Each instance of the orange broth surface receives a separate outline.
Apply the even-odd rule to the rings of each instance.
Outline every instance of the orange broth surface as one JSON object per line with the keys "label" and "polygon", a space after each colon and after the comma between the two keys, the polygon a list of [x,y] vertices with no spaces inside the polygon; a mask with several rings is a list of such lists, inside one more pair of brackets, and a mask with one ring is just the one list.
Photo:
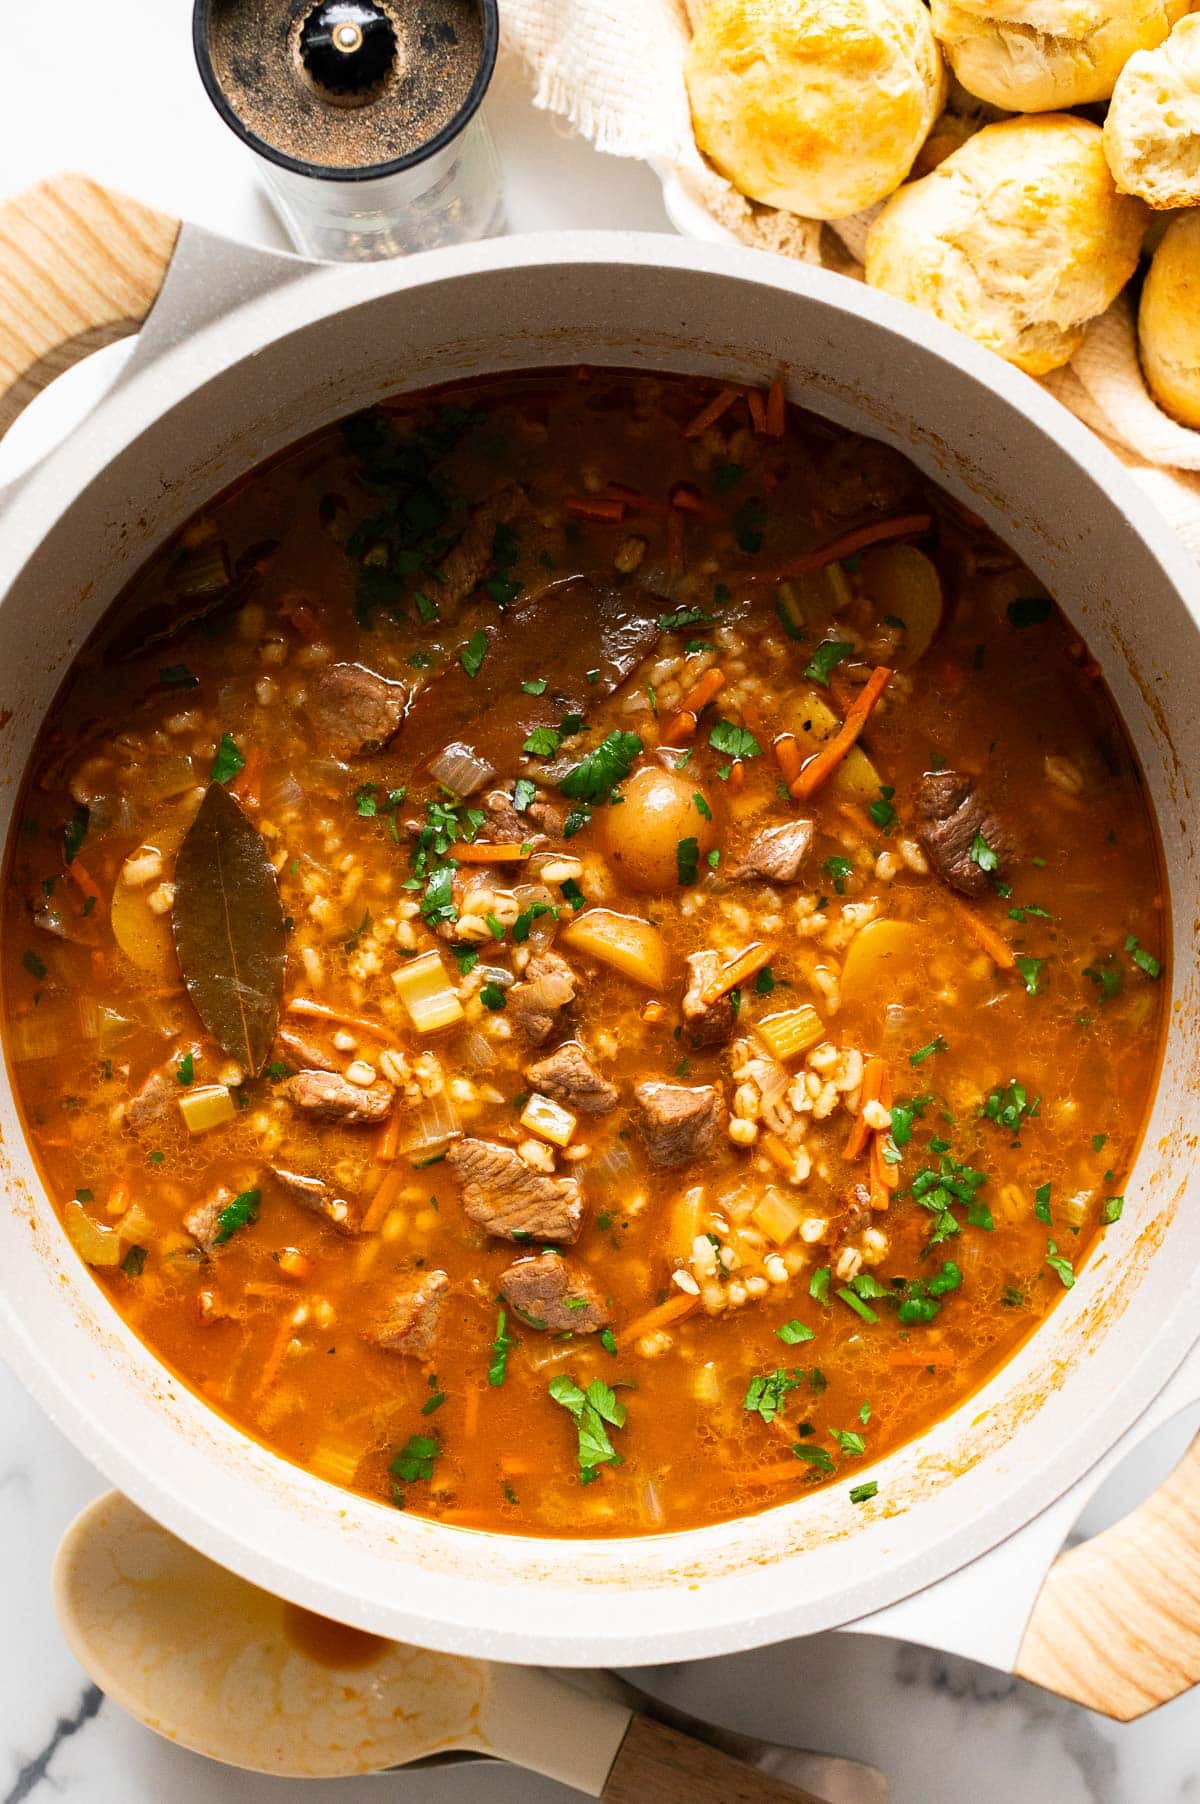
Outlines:
{"label": "orange broth surface", "polygon": [[[505,378],[401,400],[314,437],[249,476],[183,529],[137,576],[75,664],[38,740],[7,855],[2,984],[8,1068],[49,1194],[115,1308],[172,1371],[247,1433],[327,1480],[419,1514],[502,1532],[611,1536],[687,1528],[752,1512],[834,1482],[870,1508],[872,1461],[941,1418],[1000,1365],[1059,1298],[1115,1218],[1152,1095],[1164,1018],[1167,905],[1159,849],[1138,766],[1096,665],[1042,588],[998,541],[895,454],[764,397],[679,378],[571,370]],[[210,789],[258,863],[255,905],[204,856],[175,860]],[[958,772],[983,823],[949,882],[929,848],[928,794]],[[531,1228],[504,1227],[476,1156],[541,1187]],[[206,1001],[228,958],[266,960],[242,989],[245,1048]],[[598,1086],[584,1107],[527,1075],[569,1041]],[[793,869],[754,872],[756,839],[802,820],[813,825]],[[522,1001],[547,961],[565,980],[533,1023]],[[716,999],[684,1009],[689,956],[701,952]],[[366,736],[355,708],[364,681],[385,724]],[[549,1319],[528,1302],[534,1260]],[[279,947],[262,925],[278,892]],[[410,988],[423,955],[429,1006]]]}

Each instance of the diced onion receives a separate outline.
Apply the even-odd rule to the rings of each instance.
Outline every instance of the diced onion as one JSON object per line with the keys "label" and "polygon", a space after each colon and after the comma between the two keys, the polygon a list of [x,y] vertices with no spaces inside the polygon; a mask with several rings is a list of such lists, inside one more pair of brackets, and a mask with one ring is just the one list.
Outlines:
{"label": "diced onion", "polygon": [[179,1108],[190,1133],[198,1134],[228,1122],[235,1117],[236,1107],[232,1093],[228,1086],[221,1084],[193,1087],[178,1098]]}
{"label": "diced onion", "polygon": [[447,1093],[443,1091],[423,1102],[413,1119],[407,1137],[402,1141],[401,1150],[411,1158],[418,1160],[442,1148],[451,1140],[461,1136],[462,1128],[460,1118]]}
{"label": "diced onion", "polygon": [[570,1111],[547,1096],[535,1092],[530,1095],[520,1117],[521,1125],[554,1145],[561,1147],[568,1145],[577,1125],[577,1117]]}
{"label": "diced onion", "polygon": [[463,1062],[475,1069],[487,1069],[493,1067],[498,1060],[494,1047],[482,1033],[474,1031],[467,1035],[462,1047]]}
{"label": "diced onion", "polygon": [[464,1012],[457,993],[447,977],[438,952],[432,949],[403,966],[394,976],[395,985],[412,1023],[418,1032],[431,1033],[463,1019]]}
{"label": "diced onion", "polygon": [[262,799],[263,810],[268,818],[278,814],[285,813],[301,805],[304,799],[304,791],[299,781],[291,770],[281,770],[277,780],[264,793]]}
{"label": "diced onion", "polygon": [[147,772],[147,787],[157,797],[166,799],[181,795],[197,785],[198,779],[196,769],[190,757],[182,753],[177,753],[155,761]]}
{"label": "diced onion", "polygon": [[428,769],[435,782],[459,797],[467,797],[475,793],[496,776],[495,769],[470,747],[460,742],[451,742],[430,761]]}
{"label": "diced onion", "polygon": [[64,1225],[75,1249],[87,1264],[97,1267],[115,1267],[122,1259],[122,1233],[116,1228],[104,1227],[94,1221],[76,1198],[66,1204],[64,1212]]}
{"label": "diced onion", "polygon": [[591,1177],[608,1182],[619,1182],[627,1179],[633,1169],[633,1160],[626,1146],[620,1140],[615,1140],[590,1162],[589,1169]]}
{"label": "diced onion", "polygon": [[14,1062],[21,1063],[56,1056],[77,1047],[80,1037],[95,1038],[95,1030],[82,1027],[79,1006],[74,1002],[64,1006],[41,1006],[12,1021],[9,1036],[9,1046]]}

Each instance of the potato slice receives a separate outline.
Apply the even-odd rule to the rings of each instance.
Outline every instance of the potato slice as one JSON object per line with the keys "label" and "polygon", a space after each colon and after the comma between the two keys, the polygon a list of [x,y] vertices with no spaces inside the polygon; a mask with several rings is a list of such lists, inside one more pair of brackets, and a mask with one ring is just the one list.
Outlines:
{"label": "potato slice", "polygon": [[876,604],[881,616],[889,615],[904,621],[904,636],[895,655],[896,668],[908,669],[924,655],[941,623],[943,608],[941,583],[936,568],[928,557],[914,546],[897,542],[866,551],[862,556],[861,578],[864,591]]}
{"label": "potato slice", "polygon": [[[132,884],[126,881],[123,867],[114,888],[111,906],[111,926],[119,947],[137,968],[165,982],[178,981],[179,970],[173,941],[170,912],[158,915],[149,907],[148,900],[157,883]],[[172,817],[146,835],[142,846],[156,850],[163,859],[163,876],[169,879],[177,852],[189,822]]]}
{"label": "potato slice", "polygon": [[917,924],[903,920],[879,919],[866,924],[853,939],[847,952],[842,971],[842,1001],[846,1007],[859,1007],[876,1002],[883,1008],[890,1002],[906,1000],[928,983],[927,961],[924,951],[925,933]]}
{"label": "potato slice", "polygon": [[604,908],[590,908],[571,923],[560,935],[560,944],[597,959],[650,989],[661,990],[665,984],[667,965],[666,945],[658,928],[643,919]]}

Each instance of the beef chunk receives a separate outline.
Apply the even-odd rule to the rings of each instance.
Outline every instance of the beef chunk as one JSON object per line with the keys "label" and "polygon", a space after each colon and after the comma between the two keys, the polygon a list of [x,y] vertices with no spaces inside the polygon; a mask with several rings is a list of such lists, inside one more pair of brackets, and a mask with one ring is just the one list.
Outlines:
{"label": "beef chunk", "polygon": [[578,1041],[567,1041],[549,1055],[526,1068],[525,1076],[537,1090],[558,1100],[580,1113],[601,1114],[610,1111],[617,1103],[619,1093],[592,1064]]}
{"label": "beef chunk", "polygon": [[285,1061],[301,1069],[335,1071],[339,1069],[338,1063],[329,1052],[305,1035],[289,1028],[280,1028],[277,1033],[277,1043]]}
{"label": "beef chunk", "polygon": [[174,1106],[185,1092],[178,1079],[179,1066],[188,1055],[198,1061],[202,1049],[194,1043],[180,1049],[168,1062],[154,1070],[125,1105],[125,1123],[136,1133],[141,1134],[158,1130],[172,1113]]}
{"label": "beef chunk", "polygon": [[363,1331],[363,1338],[378,1349],[424,1360],[432,1356],[441,1309],[449,1281],[444,1270],[432,1270],[401,1286],[392,1296],[386,1313],[377,1323]]}
{"label": "beef chunk", "polygon": [[758,834],[731,873],[733,878],[760,878],[769,882],[784,884],[794,882],[813,842],[814,827],[811,820],[798,819],[779,826],[766,829]]}
{"label": "beef chunk", "polygon": [[822,530],[849,525],[873,515],[918,512],[924,503],[920,475],[902,454],[874,440],[841,433],[821,458],[821,475],[816,520]]}
{"label": "beef chunk", "polygon": [[925,773],[921,779],[918,802],[921,824],[917,835],[938,875],[951,887],[966,896],[976,896],[990,889],[989,875],[970,854],[977,835],[999,856],[1008,851],[1005,832],[975,793],[973,778],[950,769]]}
{"label": "beef chunk", "polygon": [[471,1220],[495,1236],[512,1240],[533,1239],[571,1244],[577,1239],[582,1221],[583,1197],[577,1179],[552,1177],[527,1165],[513,1149],[484,1139],[463,1138],[451,1146],[446,1159],[462,1189],[464,1209]]}
{"label": "beef chunk", "polygon": [[561,956],[553,952],[545,952],[530,957],[523,979],[509,987],[507,998],[507,1011],[533,1044],[541,1045],[563,1026],[563,1018],[576,997],[576,981],[573,971]]}
{"label": "beef chunk", "polygon": [[502,788],[491,791],[484,799],[483,805],[489,816],[489,832],[501,840],[514,840],[538,846],[546,845],[547,840],[561,839],[565,816],[555,804],[539,794],[523,811],[517,812],[512,791]]}
{"label": "beef chunk", "polygon": [[224,1210],[234,1199],[234,1193],[226,1187],[220,1187],[210,1198],[196,1205],[183,1216],[182,1221],[183,1228],[197,1243],[206,1255],[212,1255],[216,1247],[219,1218]]}
{"label": "beef chunk", "polygon": [[510,523],[516,517],[524,503],[524,491],[516,483],[508,483],[473,508],[463,533],[438,569],[437,601],[442,618],[451,618],[462,602],[468,598],[492,566],[496,527]]}
{"label": "beef chunk", "polygon": [[342,759],[378,752],[395,734],[404,716],[410,698],[406,687],[389,681],[358,663],[339,663],[328,667],[310,685],[307,696],[307,712],[316,736],[318,751]]}
{"label": "beef chunk", "polygon": [[353,1233],[357,1231],[356,1210],[350,1202],[338,1196],[327,1183],[316,1177],[297,1174],[282,1168],[270,1167],[271,1172],[278,1186],[289,1199],[310,1212],[321,1216],[340,1232]]}
{"label": "beef chunk", "polygon": [[502,1273],[499,1283],[500,1294],[527,1325],[540,1330],[584,1334],[597,1332],[611,1320],[608,1311],[586,1272],[569,1266],[559,1254],[548,1252],[536,1257],[519,1260]]}
{"label": "beef chunk", "polygon": [[378,1079],[368,1087],[354,1085],[338,1073],[319,1069],[306,1069],[297,1073],[281,1086],[281,1092],[295,1108],[317,1120],[348,1125],[381,1122],[390,1111],[395,1093],[393,1085]]}
{"label": "beef chunk", "polygon": [[732,1036],[735,1024],[735,1014],[731,996],[726,993],[707,1006],[702,999],[702,993],[722,967],[722,956],[712,949],[703,949],[688,956],[686,961],[689,974],[682,1005],[687,1041],[695,1049],[700,1050],[726,1044]]}
{"label": "beef chunk", "polygon": [[652,1163],[661,1167],[677,1167],[705,1154],[711,1148],[722,1109],[721,1097],[716,1087],[706,1085],[688,1087],[649,1079],[635,1086],[635,1095],[641,1111],[640,1126]]}

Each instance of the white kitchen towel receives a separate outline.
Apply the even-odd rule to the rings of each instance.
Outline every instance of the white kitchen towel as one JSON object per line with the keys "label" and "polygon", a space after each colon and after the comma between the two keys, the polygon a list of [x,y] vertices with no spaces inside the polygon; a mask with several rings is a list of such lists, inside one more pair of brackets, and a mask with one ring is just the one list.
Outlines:
{"label": "white kitchen towel", "polygon": [[[501,19],[506,42],[526,61],[535,84],[534,104],[564,117],[603,152],[670,165],[691,197],[743,242],[804,261],[822,262],[848,275],[860,274],[869,214],[838,222],[825,233],[819,223],[748,201],[704,162],[693,139],[682,67],[692,27],[706,0],[502,0]],[[1141,375],[1131,304],[1123,294],[1104,316],[1094,321],[1070,364],[1045,380],[1050,391],[1106,440],[1143,483],[1196,556],[1200,557],[1200,433],[1173,422],[1154,402]]]}

